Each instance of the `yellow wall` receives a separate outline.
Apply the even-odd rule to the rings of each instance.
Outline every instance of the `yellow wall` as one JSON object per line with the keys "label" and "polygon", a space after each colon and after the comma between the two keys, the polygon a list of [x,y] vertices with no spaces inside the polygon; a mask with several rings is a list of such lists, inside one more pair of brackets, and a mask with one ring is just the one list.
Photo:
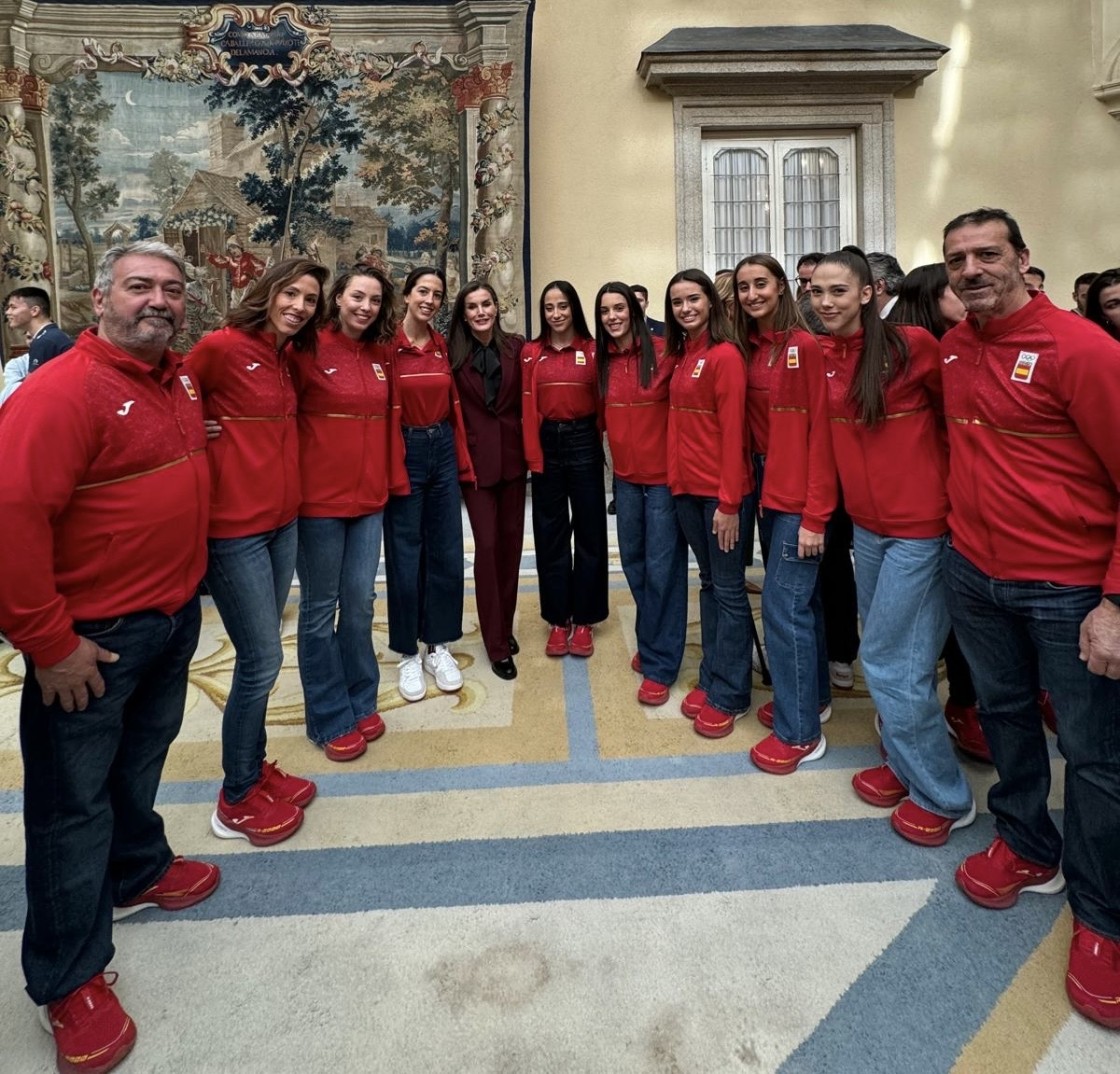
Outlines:
{"label": "yellow wall", "polygon": [[677,267],[676,250],[672,98],[659,91],[645,89],[636,71],[641,51],[676,27],[878,22],[952,47],[933,76],[895,100],[897,250],[904,269],[936,259],[942,227],[952,216],[983,204],[1003,206],[1019,220],[1035,262],[1047,270],[1047,292],[1064,305],[1078,272],[1120,264],[1115,190],[1120,179],[1120,125],[1094,97],[1089,0],[828,0],[827,4],[771,6],[773,15],[736,0],[538,0],[533,31],[531,154],[532,301],[545,281],[558,277],[571,279],[588,305],[601,282],[616,278],[647,283],[658,316],[665,282]]}

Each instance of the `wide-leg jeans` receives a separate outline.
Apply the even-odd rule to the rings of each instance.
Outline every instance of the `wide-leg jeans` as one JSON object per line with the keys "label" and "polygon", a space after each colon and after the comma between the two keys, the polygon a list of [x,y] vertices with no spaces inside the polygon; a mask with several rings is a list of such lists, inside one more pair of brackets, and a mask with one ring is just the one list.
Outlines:
{"label": "wide-leg jeans", "polygon": [[663,685],[672,685],[676,680],[683,656],[687,625],[687,545],[679,523],[673,497],[666,485],[642,485],[616,477],[615,494],[619,551],[623,570],[635,602],[637,643],[644,677]]}
{"label": "wide-leg jeans", "polygon": [[608,565],[607,530],[602,443],[595,416],[568,421],[542,421],[540,435],[544,461],[543,472],[532,474],[532,520],[542,619],[553,625],[593,625],[607,618],[609,612],[607,593]]}
{"label": "wide-leg jeans", "polygon": [[947,729],[937,691],[937,665],[950,625],[941,563],[946,538],[901,538],[881,536],[858,525],[854,527],[855,572],[860,613],[863,625],[860,657],[867,686],[882,720],[882,735],[890,766],[916,805],[941,816],[957,818],[966,815],[973,806],[973,796],[960,768]]}
{"label": "wide-leg jeans", "polygon": [[[718,505],[718,499],[684,494],[674,496],[679,522],[699,567],[701,636],[702,655],[698,685],[705,692],[708,704],[724,714],[739,715],[750,709],[752,679],[750,606],[745,583],[746,544],[741,539],[730,551],[721,551],[712,529],[712,521]],[[753,496],[746,496],[739,507],[740,536],[747,534],[748,518],[753,509]]]}
{"label": "wide-leg jeans", "polygon": [[377,711],[380,674],[372,642],[375,579],[381,551],[382,512],[346,518],[300,517],[298,523],[297,567],[300,584],[297,648],[308,738],[319,747],[354,730],[359,720]]}
{"label": "wide-leg jeans", "polygon": [[430,645],[447,644],[461,638],[464,594],[464,557],[461,500],[454,435],[449,421],[429,426],[404,427],[406,467],[412,489],[408,495],[391,497],[385,511],[385,548],[390,649],[406,657],[418,653],[418,640]]}

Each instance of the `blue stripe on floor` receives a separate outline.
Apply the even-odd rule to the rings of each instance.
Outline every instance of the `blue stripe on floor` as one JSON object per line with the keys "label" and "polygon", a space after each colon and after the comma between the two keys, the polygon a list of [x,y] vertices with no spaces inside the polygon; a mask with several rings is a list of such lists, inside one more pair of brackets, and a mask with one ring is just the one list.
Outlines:
{"label": "blue stripe on floor", "polygon": [[[448,790],[480,790],[580,783],[603,783],[749,775],[765,779],[781,778],[760,773],[749,760],[745,744],[742,752],[690,757],[598,759],[594,723],[588,716],[581,716],[568,695],[567,715],[573,760],[562,762],[486,765],[468,767],[412,769],[392,772],[352,771],[315,775],[315,779],[322,792],[335,796],[352,796],[432,792]],[[871,745],[831,748],[823,758],[805,770],[855,769],[879,763],[878,749]],[[212,800],[216,795],[219,780],[170,782],[161,786],[158,799],[159,804],[195,804]],[[0,814],[22,811],[22,794],[18,791],[0,791]],[[565,670],[565,691],[582,689],[574,673],[571,680]]]}

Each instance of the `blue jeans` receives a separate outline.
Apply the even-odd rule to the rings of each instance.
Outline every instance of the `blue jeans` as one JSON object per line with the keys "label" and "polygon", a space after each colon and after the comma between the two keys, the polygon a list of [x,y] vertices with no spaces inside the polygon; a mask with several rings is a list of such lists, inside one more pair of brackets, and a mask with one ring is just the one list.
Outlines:
{"label": "blue jeans", "polygon": [[772,539],[762,599],[762,618],[774,693],[774,732],[781,741],[791,745],[812,743],[821,735],[820,706],[830,703],[831,697],[819,580],[821,555],[803,558],[798,557],[798,532],[801,522],[801,515],[768,510]]}
{"label": "blue jeans", "polygon": [[571,621],[578,625],[593,625],[608,617],[608,550],[602,438],[594,416],[567,421],[542,421],[540,433],[544,464],[543,473],[532,473],[532,520],[542,619],[559,626]]}
{"label": "blue jeans", "polygon": [[917,805],[940,816],[958,818],[968,813],[973,804],[972,793],[956,759],[937,692],[937,663],[950,627],[941,561],[946,538],[904,538],[884,537],[854,525],[855,572],[859,610],[863,625],[860,654],[865,680],[882,721],[882,735],[890,766]]}
{"label": "blue jeans", "polygon": [[446,420],[430,427],[404,427],[405,460],[412,491],[406,496],[391,496],[385,511],[385,548],[390,649],[404,656],[416,655],[419,640],[429,645],[444,644],[461,638],[464,594],[464,553],[458,466],[452,427]]}
{"label": "blue jeans", "polygon": [[684,651],[687,620],[687,546],[679,524],[672,495],[666,485],[641,485],[616,477],[615,490],[618,543],[622,567],[636,604],[636,636],[644,677],[664,685],[671,685],[676,681]]}
{"label": "blue jeans", "polygon": [[372,643],[374,588],[381,547],[382,513],[345,518],[299,517],[297,565],[300,584],[297,647],[308,737],[319,747],[354,730],[358,720],[377,711],[380,674]]}
{"label": "blue jeans", "polygon": [[265,757],[267,740],[265,722],[269,694],[282,668],[281,619],[294,574],[297,544],[297,527],[295,519],[281,528],[246,537],[210,539],[207,584],[235,652],[235,662],[230,691],[224,711],[222,729],[223,788],[228,803],[240,801],[259,780]]}
{"label": "blue jeans", "polygon": [[37,1005],[58,1000],[104,970],[113,957],[112,907],[138,895],[163,875],[174,857],[154,805],[166,756],[182,722],[189,664],[197,646],[201,616],[197,596],[172,616],[144,611],[109,620],[75,623],[76,632],[119,656],[118,662],[98,665],[106,687],[103,698],[91,696],[85,712],[65,713],[57,702],[45,707],[29,656],[21,701],[20,732],[23,758],[27,912],[22,954],[28,994]]}
{"label": "blue jeans", "polygon": [[[1079,658],[1080,622],[1102,599],[1099,587],[1058,585],[1046,582],[1002,581],[988,576],[950,547],[944,559],[954,630],[971,669],[979,700],[981,722],[1000,778],[988,794],[998,833],[1016,854],[1042,865],[1063,867],[1073,914],[1095,931],[1120,941],[1120,682],[1090,672]],[[1059,719],[1058,748],[1065,758],[1064,842],[1047,810],[1052,768],[1036,701],[1041,676],[1051,694]]]}
{"label": "blue jeans", "polygon": [[[751,707],[751,611],[745,584],[746,549],[743,539],[730,551],[721,551],[712,530],[712,520],[719,501],[713,498],[678,494],[674,499],[681,528],[697,560],[699,570],[702,659],[699,674],[699,686],[706,693],[708,704],[724,714],[741,714]],[[739,513],[740,536],[746,535],[748,518],[753,508],[753,495],[743,498]]]}
{"label": "blue jeans", "polygon": [[749,559],[748,566],[753,562],[754,535],[756,526],[763,566],[767,567],[772,539],[774,512],[762,509],[761,504],[765,474],[766,455],[752,453],[752,461],[755,480],[755,509],[748,518],[749,534],[746,540],[747,548],[745,555]]}

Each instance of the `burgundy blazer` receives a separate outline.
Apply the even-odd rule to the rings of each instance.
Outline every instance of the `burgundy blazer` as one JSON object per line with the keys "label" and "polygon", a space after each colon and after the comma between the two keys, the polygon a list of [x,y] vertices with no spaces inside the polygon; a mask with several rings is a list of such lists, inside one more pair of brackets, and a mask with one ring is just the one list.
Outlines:
{"label": "burgundy blazer", "polygon": [[467,433],[467,441],[479,488],[524,477],[527,469],[521,430],[522,412],[520,351],[525,341],[521,336],[509,336],[501,355],[502,381],[494,413],[486,407],[482,377],[474,369],[470,359],[454,372]]}

